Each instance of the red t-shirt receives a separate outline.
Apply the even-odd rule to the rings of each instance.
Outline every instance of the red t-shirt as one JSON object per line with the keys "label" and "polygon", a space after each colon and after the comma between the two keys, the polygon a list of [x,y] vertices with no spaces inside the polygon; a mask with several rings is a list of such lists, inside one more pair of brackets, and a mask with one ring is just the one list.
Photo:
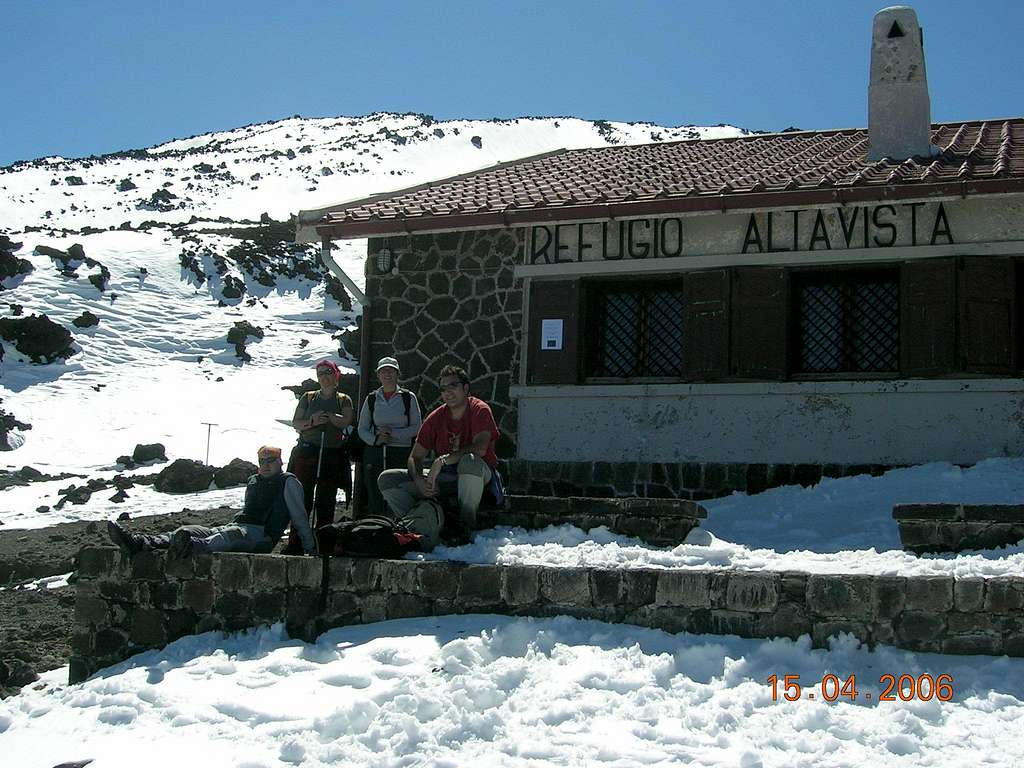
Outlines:
{"label": "red t-shirt", "polygon": [[472,444],[473,437],[481,432],[489,432],[491,437],[483,460],[492,468],[497,467],[497,458],[494,448],[496,441],[500,434],[488,403],[469,395],[466,409],[461,419],[457,421],[451,418],[450,411],[446,405],[439,406],[425,418],[417,434],[416,442],[428,450],[440,455],[449,453]]}

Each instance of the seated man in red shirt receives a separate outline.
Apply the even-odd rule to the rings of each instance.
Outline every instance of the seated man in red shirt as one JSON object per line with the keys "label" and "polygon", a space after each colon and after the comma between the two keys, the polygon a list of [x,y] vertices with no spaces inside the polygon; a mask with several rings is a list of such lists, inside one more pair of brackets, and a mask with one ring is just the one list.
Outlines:
{"label": "seated man in red shirt", "polygon": [[[491,480],[493,469],[498,465],[494,446],[500,434],[489,406],[484,401],[469,395],[470,381],[464,370],[450,365],[441,370],[439,382],[443,404],[431,412],[424,420],[419,430],[405,470],[397,469],[384,471],[377,480],[380,490],[396,518],[405,520],[408,527],[423,536],[421,547],[427,552],[439,543],[444,521],[440,505],[432,502],[438,495],[441,474],[456,474],[460,524],[469,531],[475,527],[476,515],[484,489]],[[426,477],[420,472],[420,463],[432,452],[435,456]]]}

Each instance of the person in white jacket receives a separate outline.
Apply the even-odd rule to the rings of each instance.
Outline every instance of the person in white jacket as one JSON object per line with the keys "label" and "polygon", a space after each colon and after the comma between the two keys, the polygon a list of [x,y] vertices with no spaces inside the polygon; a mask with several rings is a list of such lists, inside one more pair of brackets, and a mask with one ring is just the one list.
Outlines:
{"label": "person in white jacket", "polygon": [[378,477],[386,469],[405,467],[413,443],[422,421],[419,403],[414,393],[399,386],[400,369],[395,357],[384,357],[379,361],[376,371],[381,386],[368,394],[362,405],[358,419],[358,435],[364,444],[362,473],[369,515],[384,515],[384,501],[378,485]]}

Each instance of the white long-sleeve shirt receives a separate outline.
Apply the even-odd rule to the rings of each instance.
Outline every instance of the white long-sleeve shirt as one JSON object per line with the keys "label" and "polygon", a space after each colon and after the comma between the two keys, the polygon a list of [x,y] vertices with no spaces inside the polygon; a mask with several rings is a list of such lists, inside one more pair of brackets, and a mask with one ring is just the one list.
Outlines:
{"label": "white long-sleeve shirt", "polygon": [[376,433],[371,427],[368,402],[370,397],[375,397],[373,420],[374,427],[390,426],[392,430],[391,436],[386,445],[408,447],[412,445],[422,422],[422,418],[417,397],[411,397],[408,424],[405,413],[404,402],[400,387],[391,399],[387,400],[384,396],[382,387],[369,394],[362,404],[358,420],[358,434],[366,445],[375,445]]}
{"label": "white long-sleeve shirt", "polygon": [[316,552],[314,538],[307,517],[305,508],[304,491],[300,482],[295,476],[291,476],[286,479],[284,490],[284,498],[292,525],[297,532],[305,553],[312,553]]}

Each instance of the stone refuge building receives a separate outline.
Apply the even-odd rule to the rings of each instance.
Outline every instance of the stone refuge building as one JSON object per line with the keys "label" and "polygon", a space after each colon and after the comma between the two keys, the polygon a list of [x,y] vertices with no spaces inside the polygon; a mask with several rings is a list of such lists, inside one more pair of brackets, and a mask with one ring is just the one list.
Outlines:
{"label": "stone refuge building", "polygon": [[327,263],[334,239],[368,238],[361,361],[395,353],[407,381],[428,408],[437,402],[436,377],[449,361],[469,370],[475,393],[491,403],[504,436],[499,447],[513,491],[545,494],[626,495],[697,498],[929,461],[967,463],[1024,450],[1024,403],[1020,314],[1024,249],[1024,117],[931,124],[921,31],[912,8],[882,10],[874,19],[868,129],[829,130],[553,152],[300,215],[298,237],[320,239]]}

